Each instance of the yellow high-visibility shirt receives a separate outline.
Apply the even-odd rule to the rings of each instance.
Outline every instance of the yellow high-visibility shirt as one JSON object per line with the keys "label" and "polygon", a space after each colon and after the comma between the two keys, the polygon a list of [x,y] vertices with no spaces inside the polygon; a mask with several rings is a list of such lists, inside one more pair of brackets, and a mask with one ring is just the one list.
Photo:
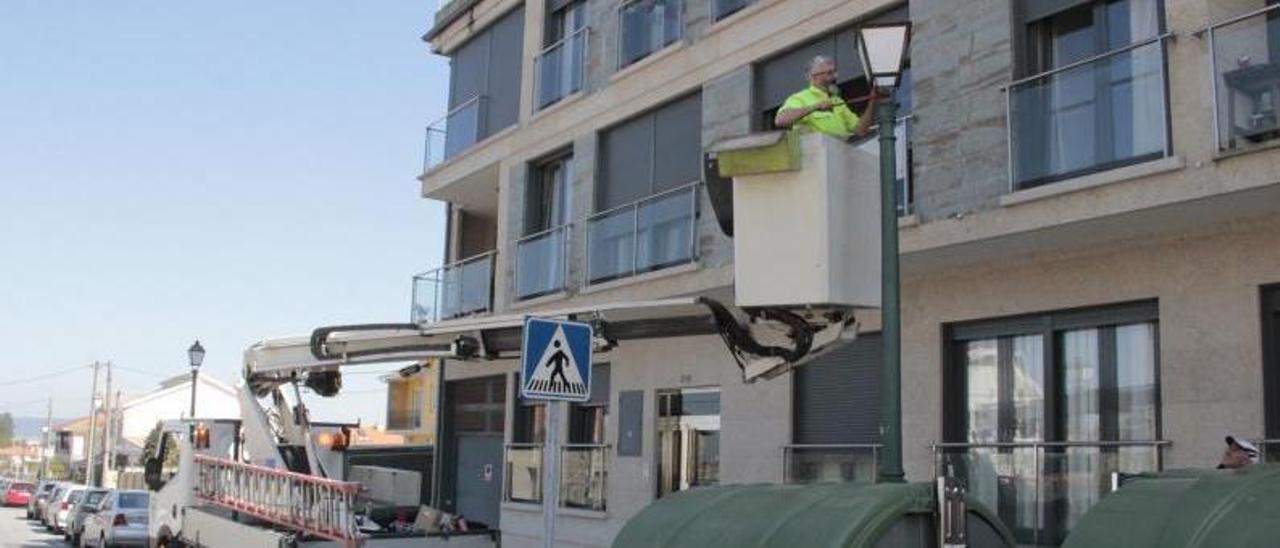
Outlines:
{"label": "yellow high-visibility shirt", "polygon": [[789,96],[779,111],[809,107],[815,105],[824,100],[829,100],[833,105],[832,109],[826,111],[818,110],[811,113],[798,120],[793,124],[792,128],[802,128],[835,136],[843,139],[851,136],[860,119],[858,115],[853,112],[841,97],[831,95],[825,90],[810,85],[805,89]]}

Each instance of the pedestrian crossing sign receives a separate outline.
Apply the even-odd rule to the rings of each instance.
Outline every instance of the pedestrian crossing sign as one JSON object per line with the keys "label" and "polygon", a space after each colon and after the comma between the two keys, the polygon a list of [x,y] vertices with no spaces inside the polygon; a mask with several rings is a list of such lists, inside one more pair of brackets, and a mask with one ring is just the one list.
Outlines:
{"label": "pedestrian crossing sign", "polygon": [[526,319],[523,332],[521,388],[521,397],[527,399],[578,401],[587,401],[590,396],[590,388],[592,356],[592,326],[583,323],[535,318]]}

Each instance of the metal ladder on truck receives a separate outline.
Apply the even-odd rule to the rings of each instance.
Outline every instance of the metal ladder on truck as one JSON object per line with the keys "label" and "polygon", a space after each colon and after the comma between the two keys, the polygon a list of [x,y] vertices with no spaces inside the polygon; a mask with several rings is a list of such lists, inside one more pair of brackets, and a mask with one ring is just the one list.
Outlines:
{"label": "metal ladder on truck", "polygon": [[194,455],[196,469],[195,498],[211,504],[245,514],[264,521],[305,534],[337,542],[348,548],[355,548],[362,543],[363,537],[358,530],[354,514],[355,500],[361,484],[339,481],[202,455]]}

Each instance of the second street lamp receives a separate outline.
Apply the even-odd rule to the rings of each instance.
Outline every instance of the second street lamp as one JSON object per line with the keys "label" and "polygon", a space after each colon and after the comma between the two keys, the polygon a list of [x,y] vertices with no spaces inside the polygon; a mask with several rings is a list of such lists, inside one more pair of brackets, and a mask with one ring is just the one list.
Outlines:
{"label": "second street lamp", "polygon": [[189,363],[191,368],[191,386],[190,418],[194,420],[196,413],[196,389],[199,369],[203,361],[205,354],[205,350],[197,339],[188,350]]}
{"label": "second street lamp", "polygon": [[902,461],[901,404],[901,333],[897,211],[896,142],[895,130],[898,106],[892,95],[902,75],[910,34],[910,23],[896,24],[864,26],[858,32],[859,55],[869,85],[887,90],[889,96],[877,109],[880,147],[882,292],[881,297],[882,343],[883,347],[880,394],[881,399],[880,422],[882,456],[879,461],[877,482],[901,482],[905,480]]}

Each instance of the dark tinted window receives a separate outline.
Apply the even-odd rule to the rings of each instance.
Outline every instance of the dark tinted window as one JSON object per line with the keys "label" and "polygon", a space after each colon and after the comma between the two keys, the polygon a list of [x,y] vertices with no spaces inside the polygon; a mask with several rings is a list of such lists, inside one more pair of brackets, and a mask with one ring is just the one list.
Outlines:
{"label": "dark tinted window", "polygon": [[117,507],[122,508],[148,508],[149,495],[145,493],[120,493]]}

